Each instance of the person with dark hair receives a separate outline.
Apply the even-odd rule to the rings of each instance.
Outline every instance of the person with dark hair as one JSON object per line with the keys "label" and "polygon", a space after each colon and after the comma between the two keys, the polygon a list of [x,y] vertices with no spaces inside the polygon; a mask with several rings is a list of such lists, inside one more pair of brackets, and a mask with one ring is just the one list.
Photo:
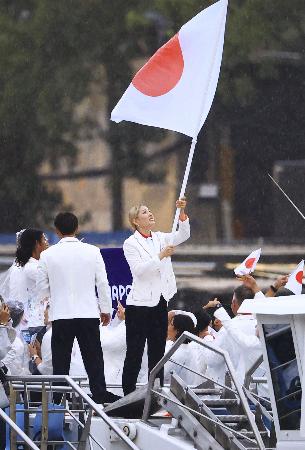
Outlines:
{"label": "person with dark hair", "polygon": [[[273,297],[277,297],[283,295],[292,295],[295,294],[288,289],[284,287],[287,282],[289,277],[286,275],[280,275],[268,289],[263,293],[258,284],[256,280],[251,274],[247,274],[236,278],[242,282],[242,286],[246,287],[254,292],[254,298]],[[281,294],[281,292],[286,292],[285,294]]]}
{"label": "person with dark hair", "polygon": [[73,213],[69,212],[64,212],[66,213],[60,213],[55,217],[54,224],[55,228],[64,236],[75,234],[78,228],[78,219]]}
{"label": "person with dark hair", "polygon": [[[78,221],[76,216],[69,212],[58,214],[54,221],[56,232],[60,239],[59,242],[41,253],[38,269],[38,277],[37,286],[40,297],[49,297],[49,319],[52,323],[52,336],[51,340],[53,371],[54,375],[69,375],[73,343],[75,338],[78,342],[87,374],[93,399],[97,403],[110,403],[119,398],[106,390],[103,355],[100,339],[99,324],[108,325],[110,321],[112,308],[111,294],[104,262],[100,252],[99,248],[79,241],[76,237],[78,230]],[[61,402],[61,395],[57,394],[54,398],[56,402]],[[96,295],[97,288],[98,298]]]}
{"label": "person with dark hair", "polygon": [[211,322],[211,317],[207,312],[202,309],[200,309],[194,313],[197,320],[197,324],[195,330],[195,334],[203,339],[207,336],[211,336],[213,340],[213,337],[210,332],[209,329]]}
{"label": "person with dark hair", "polygon": [[[194,374],[180,366],[185,366],[193,368],[195,363],[195,358],[190,346],[189,341],[185,341],[176,351],[170,359],[174,361],[167,361],[164,367],[164,383],[170,383],[171,372],[175,372],[180,377],[189,385],[194,385]],[[168,314],[168,327],[166,347],[165,352],[167,352],[177,340],[185,331],[194,334],[195,330],[194,321],[189,315],[179,313],[179,311],[175,311],[173,315],[171,311]]]}
{"label": "person with dark hair", "polygon": [[[210,329],[211,321],[211,316],[202,308],[194,313],[197,321],[197,324],[195,328],[195,334],[199,337],[206,343],[213,345],[215,341],[215,337],[211,333]],[[190,345],[191,349],[196,356],[196,365],[193,370],[195,370],[203,375],[206,373],[207,365],[211,352],[210,350],[203,346],[195,342],[191,342]],[[204,379],[197,377],[197,384],[203,383]]]}
{"label": "person with dark hair", "polygon": [[47,241],[45,236],[41,230],[33,229],[24,229],[16,233],[16,243],[17,245],[14,263],[5,273],[1,274],[0,281],[0,293],[7,302],[21,302],[24,306],[24,315],[20,327],[22,329],[39,326],[43,323],[42,314],[43,316],[43,306],[39,309],[33,307],[33,302],[36,292],[35,293],[38,260],[41,252],[47,245]]}
{"label": "person with dark hair", "polygon": [[20,278],[20,282],[24,283],[26,291],[26,297],[24,300],[24,317],[31,334],[37,333],[43,326],[43,321],[44,301],[36,302],[37,294],[36,287],[38,262],[42,251],[48,247],[48,242],[46,237],[42,230],[29,228],[20,232],[17,241],[16,259],[15,260],[17,266],[22,269],[24,277]]}
{"label": "person with dark hair", "polygon": [[[217,308],[213,315],[221,321],[223,327],[222,331],[215,337],[215,344],[223,350],[227,351],[235,369],[238,377],[238,381],[243,384],[246,372],[257,360],[260,356],[262,352],[260,342],[256,335],[256,319],[252,314],[242,313],[238,313],[239,308],[245,299],[254,299],[254,293],[249,287],[242,285],[237,287],[234,291],[231,303],[231,310],[235,317],[232,320],[223,306],[218,302]],[[214,353],[209,359],[208,364],[208,374],[214,378],[216,377],[218,381],[223,382],[225,376],[226,366],[222,357]]]}

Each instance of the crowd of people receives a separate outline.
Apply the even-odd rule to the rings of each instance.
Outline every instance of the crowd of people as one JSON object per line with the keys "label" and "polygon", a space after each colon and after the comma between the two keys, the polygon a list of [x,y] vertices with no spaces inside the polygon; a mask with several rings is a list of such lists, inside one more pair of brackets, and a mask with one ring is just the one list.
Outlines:
{"label": "crowd of people", "polygon": [[[226,365],[222,356],[212,351],[211,346],[227,351],[241,385],[247,371],[257,360],[262,352],[254,315],[248,314],[239,314],[238,310],[244,300],[256,297],[293,294],[283,288],[287,281],[287,276],[279,277],[267,292],[263,294],[252,275],[239,276],[240,285],[233,292],[231,306],[231,316],[218,299],[211,300],[194,311],[168,310],[168,303],[177,291],[171,260],[175,247],[189,238],[190,234],[189,218],[185,212],[186,200],[182,198],[175,203],[180,210],[178,230],[173,233],[154,232],[155,219],[151,211],[144,205],[131,208],[129,218],[134,233],[124,243],[123,249],[133,277],[132,287],[126,301],[126,309],[119,302],[115,317],[111,321],[112,301],[104,261],[98,248],[77,240],[78,219],[73,213],[59,213],[53,223],[60,239],[58,243],[49,248],[46,236],[41,230],[25,229],[17,234],[17,246],[15,262],[1,280],[0,333],[0,373],[16,375],[82,375],[88,377],[92,398],[98,403],[109,403],[133,392],[137,383],[147,383],[150,371],[185,331],[194,334],[211,347],[205,347],[191,340],[185,341],[174,354],[174,361],[168,361],[158,375],[161,384],[170,382],[171,372],[175,372],[189,385],[200,385],[205,379],[203,375],[221,384],[225,381]],[[54,402],[61,402],[61,393],[54,396]]]}

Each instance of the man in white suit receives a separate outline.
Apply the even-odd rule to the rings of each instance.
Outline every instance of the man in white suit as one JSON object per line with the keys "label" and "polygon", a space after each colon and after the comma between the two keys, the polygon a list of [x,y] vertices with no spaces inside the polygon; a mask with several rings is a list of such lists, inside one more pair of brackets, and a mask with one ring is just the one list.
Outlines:
{"label": "man in white suit", "polygon": [[[110,289],[103,259],[97,247],[83,243],[75,237],[78,230],[78,219],[74,214],[68,212],[57,214],[54,223],[56,232],[61,239],[58,243],[41,253],[38,269],[37,289],[39,298],[50,297],[49,317],[52,322],[52,358],[54,375],[69,375],[71,356],[74,339],[77,338],[88,377],[93,400],[98,403],[108,403],[118,399],[115,395],[106,390],[103,356],[100,340],[99,324],[108,325],[110,321],[112,307]],[[98,298],[96,295],[97,288]]]}
{"label": "man in white suit", "polygon": [[[124,243],[123,248],[126,259],[130,267],[133,279],[132,286],[127,298],[125,314],[127,348],[122,380],[124,395],[130,393],[136,389],[136,382],[141,365],[142,357],[146,341],[147,341],[148,365],[149,372],[163,356],[166,342],[168,320],[167,311],[167,303],[177,291],[175,278],[170,258],[176,246],[187,240],[190,236],[190,229],[189,220],[184,211],[187,202],[183,199],[176,202],[176,206],[180,208],[179,227],[178,231],[174,233],[151,232],[155,225],[155,219],[150,210],[144,204],[130,209],[129,216],[129,221],[135,232]],[[159,375],[161,382],[163,382],[163,370]]]}

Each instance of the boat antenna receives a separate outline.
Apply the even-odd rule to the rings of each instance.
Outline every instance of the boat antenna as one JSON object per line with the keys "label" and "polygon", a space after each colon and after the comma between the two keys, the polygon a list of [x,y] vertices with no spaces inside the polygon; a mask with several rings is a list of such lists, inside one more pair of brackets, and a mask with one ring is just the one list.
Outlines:
{"label": "boat antenna", "polygon": [[303,214],[300,210],[294,203],[290,198],[280,186],[270,174],[268,172],[268,175],[275,184],[288,200],[299,214],[305,221],[305,216]]}

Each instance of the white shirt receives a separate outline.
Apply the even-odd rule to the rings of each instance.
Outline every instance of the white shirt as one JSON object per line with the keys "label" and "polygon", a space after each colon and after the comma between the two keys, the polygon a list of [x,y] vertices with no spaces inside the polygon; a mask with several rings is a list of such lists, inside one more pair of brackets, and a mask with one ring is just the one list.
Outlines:
{"label": "white shirt", "polygon": [[8,301],[16,301],[20,302],[25,303],[27,299],[27,289],[25,277],[24,272],[24,267],[18,266],[14,263],[9,270],[9,296]]}
{"label": "white shirt", "polygon": [[[65,237],[56,244],[41,253],[38,267],[37,290],[40,299],[46,297],[50,298],[49,320],[84,318],[99,318],[100,312],[107,313],[111,313],[112,309],[111,293],[108,281],[104,262],[99,249],[95,246],[84,243],[73,237]],[[96,296],[95,285],[98,293],[98,299]]]}
{"label": "white shirt", "polygon": [[38,327],[44,325],[44,303],[43,299],[38,299],[38,295],[36,285],[38,274],[38,265],[39,261],[35,258],[31,257],[24,267],[25,282],[27,293],[27,305],[25,308],[25,317],[28,323],[28,327]]}
{"label": "white shirt", "polygon": [[2,361],[9,369],[11,375],[16,375],[21,376],[30,374],[29,367],[29,363],[30,359],[28,350],[26,345],[22,339],[17,335],[12,344],[11,348]]}
{"label": "white shirt", "polygon": [[[164,383],[169,385],[171,376],[171,371],[174,372],[183,380],[189,385],[195,385],[200,384],[197,381],[198,377],[194,374],[188,370],[178,365],[171,361],[167,361],[164,366]],[[193,347],[190,347],[190,344],[181,344],[179,348],[176,351],[171,357],[172,360],[177,362],[183,366],[186,366],[193,369],[196,367],[196,363],[193,350],[192,352]],[[165,353],[173,346],[174,342],[167,340],[166,344]]]}
{"label": "white shirt", "polygon": [[52,327],[49,327],[45,334],[44,335],[41,344],[41,358],[42,362],[41,363],[37,365],[37,368],[42,375],[52,375],[53,373],[52,356],[51,344],[52,334]]}
{"label": "white shirt", "polygon": [[8,326],[0,325],[0,359],[3,359],[12,347],[12,343],[16,337],[16,330]]}
{"label": "white shirt", "polygon": [[[212,352],[208,349],[194,341],[189,343],[189,347],[193,353],[194,357],[194,364],[195,362],[194,370],[203,375],[206,373],[209,359]],[[202,338],[203,342],[213,345],[216,339],[210,334]],[[206,381],[206,379],[198,376],[195,384],[200,384]]]}
{"label": "white shirt", "polygon": [[[243,385],[246,372],[262,354],[261,345],[259,340],[256,336],[256,318],[252,315],[238,315],[232,319],[227,313],[224,308],[220,308],[213,314],[221,321],[223,326],[215,340],[215,344],[221,349],[227,351],[237,375],[237,380]],[[224,381],[226,366],[223,359],[220,355],[213,354],[209,359],[208,365],[208,369],[211,368],[214,373],[216,373],[220,382]]]}

